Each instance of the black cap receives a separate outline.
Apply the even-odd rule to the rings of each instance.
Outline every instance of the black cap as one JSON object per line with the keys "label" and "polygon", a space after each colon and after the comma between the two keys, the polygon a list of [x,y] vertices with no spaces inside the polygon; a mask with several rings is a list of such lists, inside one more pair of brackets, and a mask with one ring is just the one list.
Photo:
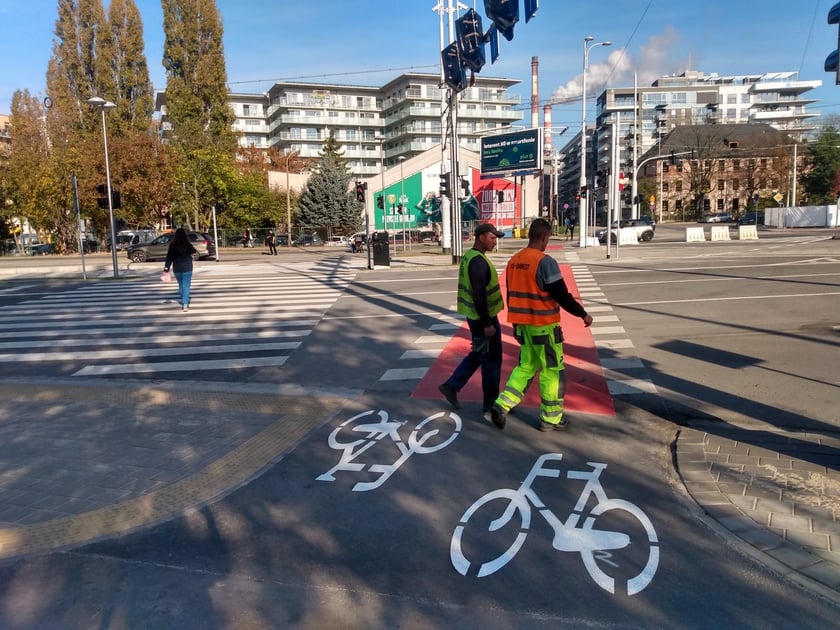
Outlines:
{"label": "black cap", "polygon": [[480,236],[486,233],[492,233],[499,237],[504,237],[504,233],[500,231],[493,225],[488,223],[484,223],[477,226],[474,233],[476,237]]}

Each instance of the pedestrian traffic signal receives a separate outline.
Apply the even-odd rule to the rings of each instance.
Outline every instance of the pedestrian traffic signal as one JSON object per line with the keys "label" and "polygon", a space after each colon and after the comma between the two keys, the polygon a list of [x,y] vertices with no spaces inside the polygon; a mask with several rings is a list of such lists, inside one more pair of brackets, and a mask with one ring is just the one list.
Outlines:
{"label": "pedestrian traffic signal", "polygon": [[355,190],[356,200],[361,203],[365,203],[365,184],[357,181],[355,185]]}
{"label": "pedestrian traffic signal", "polygon": [[587,194],[587,186],[583,185],[585,186],[581,186],[579,196],[582,198],[586,198]]}
{"label": "pedestrian traffic signal", "polygon": [[403,214],[403,205],[402,203],[398,203],[396,207],[396,210],[398,214]]}
{"label": "pedestrian traffic signal", "polygon": [[481,17],[474,9],[469,9],[463,16],[456,21],[457,42],[462,62],[466,67],[474,72],[479,72],[485,63],[484,36]]}
{"label": "pedestrian traffic signal", "polygon": [[112,200],[112,208],[117,209],[121,208],[121,196],[119,190],[112,190],[111,198]]}
{"label": "pedestrian traffic signal", "polygon": [[108,197],[107,186],[104,184],[100,184],[95,187],[98,196],[97,199],[97,204],[99,208],[106,209],[108,208]]}
{"label": "pedestrian traffic signal", "polygon": [[463,191],[463,197],[469,197],[471,193],[470,192],[470,183],[466,178],[462,177],[460,180],[460,184]]}
{"label": "pedestrian traffic signal", "polygon": [[384,202],[383,195],[378,195],[377,198],[376,202],[378,210],[379,209],[384,209]]}
{"label": "pedestrian traffic signal", "polygon": [[439,187],[439,191],[441,196],[450,196],[449,179],[449,174],[442,174],[438,176],[440,180]]}
{"label": "pedestrian traffic signal", "polygon": [[605,184],[604,175],[603,171],[600,170],[596,172],[596,182],[595,184],[596,188],[603,188]]}

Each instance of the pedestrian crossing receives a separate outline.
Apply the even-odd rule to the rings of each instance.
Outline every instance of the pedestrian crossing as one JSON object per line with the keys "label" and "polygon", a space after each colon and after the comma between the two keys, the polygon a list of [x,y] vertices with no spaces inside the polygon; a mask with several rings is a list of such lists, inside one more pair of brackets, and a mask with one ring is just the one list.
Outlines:
{"label": "pedestrian crossing", "polygon": [[198,265],[193,275],[190,310],[182,313],[177,293],[177,283],[161,284],[157,271],[145,270],[141,276],[118,282],[103,281],[0,308],[0,370],[9,375],[15,365],[45,364],[45,369],[66,363],[77,377],[169,374],[177,372],[239,369],[283,365],[353,281],[356,271],[338,259],[300,263],[235,266]]}
{"label": "pedestrian crossing", "polygon": [[[645,366],[633,350],[633,343],[587,266],[582,264],[577,251],[566,251],[556,255],[559,261],[570,266],[579,298],[588,312],[593,315],[594,323],[589,329],[593,338],[600,366],[592,366],[595,370],[602,369],[610,396],[627,396],[639,394],[657,394],[656,389]],[[417,381],[413,395],[419,397],[437,397],[436,385],[448,376],[449,370],[439,370],[435,360],[428,366],[407,367],[411,363],[420,360],[439,359],[449,343],[465,325],[463,317],[456,314],[454,303],[451,308],[452,313],[443,316],[429,328],[428,333],[417,338],[414,343],[417,348],[404,352],[400,358],[406,365],[387,370],[381,377],[381,381]],[[508,256],[490,254],[491,260],[498,270],[504,270]],[[465,391],[462,398],[469,400],[470,395],[478,398],[480,390],[475,386],[472,391]],[[427,378],[431,373],[435,378]],[[477,375],[473,380],[481,380]]]}

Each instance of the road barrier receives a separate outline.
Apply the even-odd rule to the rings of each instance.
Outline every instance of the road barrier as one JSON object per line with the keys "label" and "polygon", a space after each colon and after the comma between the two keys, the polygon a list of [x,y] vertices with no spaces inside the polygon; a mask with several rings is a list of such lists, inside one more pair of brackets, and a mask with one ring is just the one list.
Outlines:
{"label": "road barrier", "polygon": [[729,225],[718,225],[711,227],[711,241],[718,241],[731,240],[730,238]]}
{"label": "road barrier", "polygon": [[630,245],[638,245],[639,241],[637,231],[633,228],[622,228],[618,230],[619,246]]}
{"label": "road barrier", "polygon": [[739,225],[739,240],[758,240],[757,226],[753,225]]}
{"label": "road barrier", "polygon": [[686,242],[706,242],[705,232],[703,227],[691,227],[686,229]]}

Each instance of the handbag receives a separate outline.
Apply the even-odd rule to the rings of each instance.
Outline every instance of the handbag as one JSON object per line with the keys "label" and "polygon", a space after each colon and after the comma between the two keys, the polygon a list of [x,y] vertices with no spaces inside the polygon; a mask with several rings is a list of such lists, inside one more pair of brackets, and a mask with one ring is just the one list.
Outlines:
{"label": "handbag", "polygon": [[165,271],[161,273],[160,280],[165,283],[167,283],[171,282],[171,276],[170,272],[166,271]]}

